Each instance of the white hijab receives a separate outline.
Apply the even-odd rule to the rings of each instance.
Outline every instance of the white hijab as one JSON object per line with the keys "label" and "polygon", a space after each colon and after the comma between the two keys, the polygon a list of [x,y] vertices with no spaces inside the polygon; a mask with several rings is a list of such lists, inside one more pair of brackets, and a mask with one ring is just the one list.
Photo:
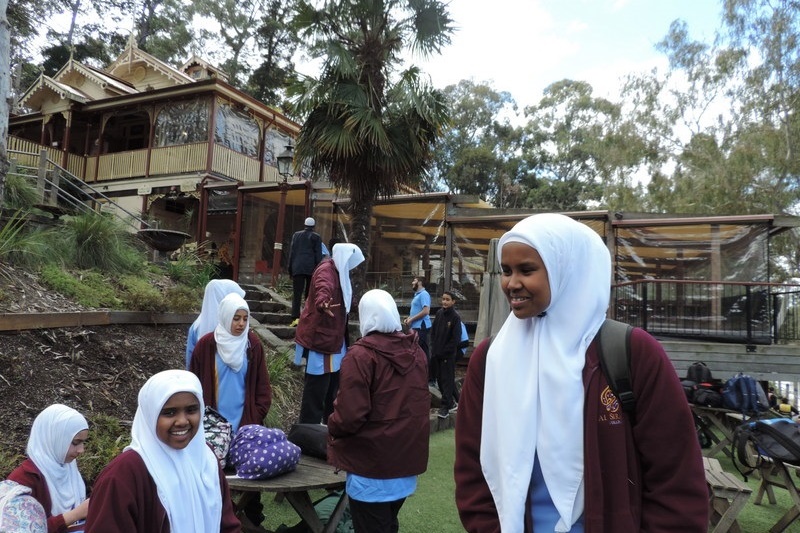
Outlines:
{"label": "white hijab", "polygon": [[[227,294],[220,303],[218,313],[218,323],[214,331],[214,337],[217,344],[217,352],[224,363],[235,372],[239,372],[243,365],[248,344],[248,337],[250,322],[249,306],[243,298],[236,294]],[[234,316],[238,310],[245,310],[247,314],[247,324],[242,334],[237,336],[231,333],[231,327]]]}
{"label": "white hijab", "polygon": [[388,292],[378,289],[373,289],[365,293],[360,300],[358,307],[359,311],[359,326],[362,337],[374,331],[385,333],[390,333],[402,330],[400,315],[393,297]]}
{"label": "white hijab", "polygon": [[555,532],[567,532],[584,511],[584,456],[583,452],[584,390],[582,376],[587,348],[604,321],[610,295],[611,264],[609,251],[597,233],[581,223],[562,215],[539,214],[523,219],[500,239],[498,256],[502,263],[502,248],[506,243],[517,242],[529,245],[538,251],[547,270],[552,300],[544,316],[522,319],[510,314],[493,341],[487,354],[480,459],[483,472],[496,504],[503,533],[515,533],[524,531],[525,506],[530,486],[534,456],[538,456],[546,486],[560,517]]}
{"label": "white hijab", "polygon": [[27,454],[44,476],[51,499],[50,515],[58,515],[72,509],[86,499],[86,490],[75,460],[68,463],[64,462],[71,443],[78,432],[88,429],[88,422],[79,412],[65,405],[53,404],[43,410],[34,420],[27,446]]}
{"label": "white hijab", "polygon": [[[206,444],[202,423],[203,404],[201,383],[193,373],[183,370],[167,370],[154,375],[142,387],[138,396],[138,405],[131,430],[132,442],[127,448],[136,451],[142,458],[157,487],[158,496],[169,518],[170,528],[173,533],[218,533],[221,524],[222,504],[218,462],[213,452]],[[197,432],[186,448],[180,450],[172,448],[159,439],[156,432],[157,421],[164,405],[174,393],[189,392],[198,398],[201,416]]]}
{"label": "white hijab", "polygon": [[343,300],[346,312],[350,311],[352,300],[352,287],[349,272],[365,260],[363,253],[357,245],[349,243],[338,243],[333,246],[332,252],[332,259],[338,272],[340,284],[343,296]]}
{"label": "white hijab", "polygon": [[197,318],[193,323],[191,327],[197,331],[197,339],[214,330],[218,321],[218,314],[219,304],[224,297],[229,294],[236,294],[243,298],[246,293],[236,282],[226,279],[216,279],[208,282],[204,291],[204,296],[200,313]]}

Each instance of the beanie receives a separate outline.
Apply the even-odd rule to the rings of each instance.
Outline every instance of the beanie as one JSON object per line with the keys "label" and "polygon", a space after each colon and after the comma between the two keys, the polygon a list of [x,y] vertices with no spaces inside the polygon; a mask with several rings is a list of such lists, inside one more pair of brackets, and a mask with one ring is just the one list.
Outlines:
{"label": "beanie", "polygon": [[315,226],[315,222],[314,218],[310,217],[307,217],[305,220],[304,225],[308,227],[313,227]]}

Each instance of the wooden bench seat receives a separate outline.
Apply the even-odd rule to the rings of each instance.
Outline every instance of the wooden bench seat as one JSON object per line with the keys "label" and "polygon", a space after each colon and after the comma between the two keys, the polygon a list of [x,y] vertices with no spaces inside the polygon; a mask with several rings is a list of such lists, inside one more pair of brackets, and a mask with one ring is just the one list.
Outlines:
{"label": "wooden bench seat", "polygon": [[733,475],[723,470],[722,466],[716,458],[704,457],[704,463],[706,480],[711,492],[709,519],[709,532],[716,533],[730,532],[735,533],[741,533],[741,529],[736,520],[739,514],[744,507],[752,493],[752,489]]}

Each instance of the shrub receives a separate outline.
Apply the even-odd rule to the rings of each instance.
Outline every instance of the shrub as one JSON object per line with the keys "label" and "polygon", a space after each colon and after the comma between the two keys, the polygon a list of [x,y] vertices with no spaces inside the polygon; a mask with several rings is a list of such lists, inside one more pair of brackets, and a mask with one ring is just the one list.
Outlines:
{"label": "shrub", "polygon": [[[292,365],[293,355],[289,348],[280,352],[275,350],[267,350],[265,354],[267,369],[269,373],[272,390],[272,403],[265,422],[268,427],[281,427],[283,421],[290,417],[286,416],[296,408],[299,392],[303,385],[301,372],[296,371]],[[286,431],[290,428],[280,428]]]}
{"label": "shrub", "polygon": [[65,224],[58,231],[58,237],[66,247],[62,246],[62,257],[66,258],[68,264],[80,269],[94,268],[112,273],[136,272],[140,270],[144,260],[143,250],[133,235],[127,232],[120,222],[110,216],[91,212],[65,218]]}
{"label": "shrub", "polygon": [[202,299],[202,291],[186,286],[180,286],[166,289],[165,299],[170,310],[177,313],[184,313],[199,312]]}
{"label": "shrub", "polygon": [[117,418],[101,414],[97,414],[89,417],[90,431],[85,453],[77,461],[87,486],[91,486],[101,471],[109,462],[123,451],[124,447],[130,443],[130,429],[122,426]]}
{"label": "shrub", "polygon": [[122,297],[125,309],[135,311],[163,312],[168,309],[168,302],[163,296],[159,290],[150,283],[148,279],[129,275],[121,276],[119,282],[123,290]]}
{"label": "shrub", "polygon": [[39,200],[40,196],[36,186],[32,184],[30,176],[8,173],[5,179],[4,206],[14,209],[18,209],[27,210],[32,209]]}

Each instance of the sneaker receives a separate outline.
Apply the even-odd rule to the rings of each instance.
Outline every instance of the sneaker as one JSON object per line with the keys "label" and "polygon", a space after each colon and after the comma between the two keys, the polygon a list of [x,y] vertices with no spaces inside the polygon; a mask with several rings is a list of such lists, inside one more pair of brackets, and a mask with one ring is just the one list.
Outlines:
{"label": "sneaker", "polygon": [[447,419],[449,416],[449,412],[447,408],[448,407],[441,407],[438,412],[437,414],[438,418],[443,419]]}
{"label": "sneaker", "polygon": [[449,413],[451,413],[452,414],[457,412],[458,408],[458,404],[456,403],[449,409]]}
{"label": "sneaker", "polygon": [[290,327],[295,327],[297,326],[299,322],[299,318],[296,318],[290,323]]}

